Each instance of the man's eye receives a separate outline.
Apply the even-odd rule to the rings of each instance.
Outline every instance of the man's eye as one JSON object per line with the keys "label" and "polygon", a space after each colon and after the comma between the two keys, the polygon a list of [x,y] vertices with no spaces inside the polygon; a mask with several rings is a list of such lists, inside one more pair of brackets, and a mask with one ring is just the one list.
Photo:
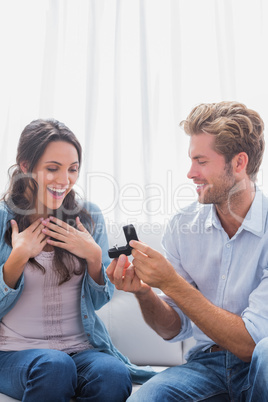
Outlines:
{"label": "man's eye", "polygon": [[199,165],[204,165],[208,162],[205,161],[198,161]]}

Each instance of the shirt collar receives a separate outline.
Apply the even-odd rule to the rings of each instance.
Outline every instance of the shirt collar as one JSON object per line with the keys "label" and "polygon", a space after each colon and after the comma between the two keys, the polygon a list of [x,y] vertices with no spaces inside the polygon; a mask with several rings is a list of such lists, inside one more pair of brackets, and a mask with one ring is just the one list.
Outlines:
{"label": "shirt collar", "polygon": [[241,226],[241,230],[243,229],[247,230],[260,237],[264,235],[268,209],[267,206],[267,198],[263,194],[261,190],[257,186],[256,188],[255,197],[247,214]]}
{"label": "shirt collar", "polygon": [[209,211],[206,218],[205,223],[205,227],[208,231],[212,226],[214,226],[219,229],[223,228],[222,227],[216,212],[216,209],[214,204],[209,204]]}
{"label": "shirt collar", "polygon": [[[267,199],[263,194],[261,190],[257,186],[254,198],[250,208],[244,220],[237,233],[241,232],[244,229],[251,232],[256,235],[260,237],[264,235],[267,215],[268,209],[268,203]],[[222,226],[217,214],[216,210],[215,205],[211,204],[210,206],[210,210],[208,214],[205,223],[206,230],[213,226],[218,229],[222,229]]]}

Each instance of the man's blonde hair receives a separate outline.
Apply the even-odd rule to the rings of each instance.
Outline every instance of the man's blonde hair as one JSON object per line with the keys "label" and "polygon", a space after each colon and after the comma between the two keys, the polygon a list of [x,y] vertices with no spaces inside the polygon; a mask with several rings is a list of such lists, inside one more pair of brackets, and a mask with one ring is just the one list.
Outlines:
{"label": "man's blonde hair", "polygon": [[234,156],[241,152],[245,152],[248,156],[247,173],[251,180],[255,181],[261,164],[265,145],[263,132],[264,128],[264,123],[260,116],[256,111],[249,109],[243,104],[235,102],[231,102],[223,101],[223,102],[207,104],[201,104],[195,107],[190,113],[187,118],[179,124],[183,127],[186,133],[191,136],[206,133],[215,135],[215,146],[214,148],[216,152],[225,156],[226,163],[230,162]]}

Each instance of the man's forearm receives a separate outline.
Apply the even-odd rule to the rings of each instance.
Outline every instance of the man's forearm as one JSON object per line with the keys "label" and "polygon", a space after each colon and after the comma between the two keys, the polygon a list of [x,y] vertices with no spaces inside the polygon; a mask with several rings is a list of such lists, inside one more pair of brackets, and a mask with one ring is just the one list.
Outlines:
{"label": "man's forearm", "polygon": [[181,310],[210,338],[216,343],[227,349],[244,361],[250,361],[253,350],[255,346],[255,343],[248,332],[241,317],[216,306],[203,296],[200,292],[177,274],[177,279],[162,289],[169,297],[171,297]]}
{"label": "man's forearm", "polygon": [[163,338],[167,340],[175,337],[180,331],[181,327],[181,323],[179,315],[174,311],[174,309],[161,299],[158,296],[151,288],[148,292],[135,295],[139,303],[144,319],[149,326],[153,329]]}

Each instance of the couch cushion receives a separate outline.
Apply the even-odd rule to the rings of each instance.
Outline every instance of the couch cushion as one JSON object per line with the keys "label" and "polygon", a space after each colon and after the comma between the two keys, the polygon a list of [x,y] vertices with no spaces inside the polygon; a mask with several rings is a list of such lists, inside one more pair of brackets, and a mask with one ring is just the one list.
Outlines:
{"label": "couch cushion", "polygon": [[171,343],[165,341],[150,328],[145,322],[142,316],[138,302],[133,294],[127,293],[121,291],[115,290],[112,300],[101,309],[97,313],[104,322],[109,332],[114,345],[125,355],[129,358],[132,363],[139,365],[151,365],[164,366],[177,365],[184,362],[183,355],[183,347],[181,342]]}

